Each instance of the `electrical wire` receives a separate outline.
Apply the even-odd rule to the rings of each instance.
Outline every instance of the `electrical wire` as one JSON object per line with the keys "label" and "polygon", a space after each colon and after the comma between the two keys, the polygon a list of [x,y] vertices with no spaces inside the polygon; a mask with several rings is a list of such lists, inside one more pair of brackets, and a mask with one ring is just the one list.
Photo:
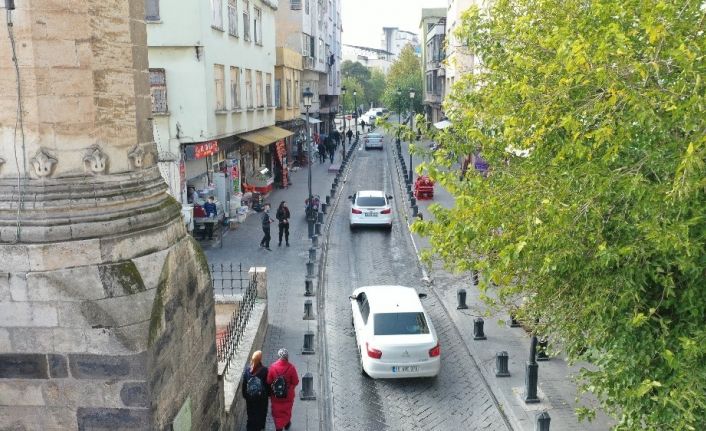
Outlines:
{"label": "electrical wire", "polygon": [[24,178],[27,178],[27,171],[26,148],[23,117],[21,83],[19,65],[16,52],[16,46],[13,29],[12,14],[11,9],[7,9],[7,27],[12,53],[12,60],[14,64],[16,77],[17,103],[16,119],[14,128],[13,137],[14,156],[17,174],[17,185],[19,197],[16,218],[16,238],[9,243],[13,244],[18,243],[21,239],[21,215],[24,208],[24,195],[23,184],[18,155],[17,142],[17,133],[19,125],[21,140]]}

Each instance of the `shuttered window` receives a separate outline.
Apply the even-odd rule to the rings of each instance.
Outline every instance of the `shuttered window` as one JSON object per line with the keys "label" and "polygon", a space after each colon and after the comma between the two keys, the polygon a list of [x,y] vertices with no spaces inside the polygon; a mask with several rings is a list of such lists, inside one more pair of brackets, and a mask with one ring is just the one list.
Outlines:
{"label": "shuttered window", "polygon": [[150,92],[152,104],[152,113],[168,113],[167,97],[166,78],[164,69],[149,69]]}

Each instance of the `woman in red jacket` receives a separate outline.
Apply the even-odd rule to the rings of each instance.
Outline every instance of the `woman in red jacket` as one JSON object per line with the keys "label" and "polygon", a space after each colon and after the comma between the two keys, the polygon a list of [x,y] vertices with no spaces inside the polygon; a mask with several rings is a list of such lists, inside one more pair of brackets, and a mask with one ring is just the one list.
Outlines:
{"label": "woman in red jacket", "polygon": [[291,422],[292,409],[296,393],[296,387],[299,382],[299,378],[296,368],[289,362],[287,349],[283,348],[278,351],[279,359],[270,366],[268,371],[267,382],[270,387],[271,405],[272,416],[275,423],[276,431],[289,430]]}

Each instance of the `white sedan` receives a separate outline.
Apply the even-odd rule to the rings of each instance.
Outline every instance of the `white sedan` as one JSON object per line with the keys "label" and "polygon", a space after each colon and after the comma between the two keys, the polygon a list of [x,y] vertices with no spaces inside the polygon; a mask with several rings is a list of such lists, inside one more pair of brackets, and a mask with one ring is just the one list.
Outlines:
{"label": "white sedan", "polygon": [[373,148],[378,148],[382,150],[383,148],[383,135],[376,133],[367,133],[364,138],[364,146],[365,150]]}
{"label": "white sedan", "polygon": [[379,285],[361,287],[355,290],[351,296],[352,318],[358,350],[360,355],[360,368],[362,373],[374,378],[436,377],[440,370],[441,347],[434,327],[419,299],[427,296],[409,287]]}
{"label": "white sedan", "polygon": [[365,191],[359,191],[348,198],[351,200],[350,225],[351,229],[361,225],[374,226],[384,226],[391,230],[393,220],[390,202],[393,196],[387,196],[381,191]]}

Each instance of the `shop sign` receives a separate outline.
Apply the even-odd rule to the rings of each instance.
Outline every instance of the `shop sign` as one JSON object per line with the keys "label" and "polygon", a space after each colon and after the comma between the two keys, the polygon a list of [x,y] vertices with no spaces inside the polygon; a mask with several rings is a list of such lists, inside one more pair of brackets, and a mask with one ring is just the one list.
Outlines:
{"label": "shop sign", "polygon": [[194,145],[194,159],[201,159],[218,153],[218,141],[215,140],[207,142]]}
{"label": "shop sign", "polygon": [[180,184],[182,191],[185,190],[186,186],[186,169],[184,160],[182,158],[179,163],[179,170]]}

